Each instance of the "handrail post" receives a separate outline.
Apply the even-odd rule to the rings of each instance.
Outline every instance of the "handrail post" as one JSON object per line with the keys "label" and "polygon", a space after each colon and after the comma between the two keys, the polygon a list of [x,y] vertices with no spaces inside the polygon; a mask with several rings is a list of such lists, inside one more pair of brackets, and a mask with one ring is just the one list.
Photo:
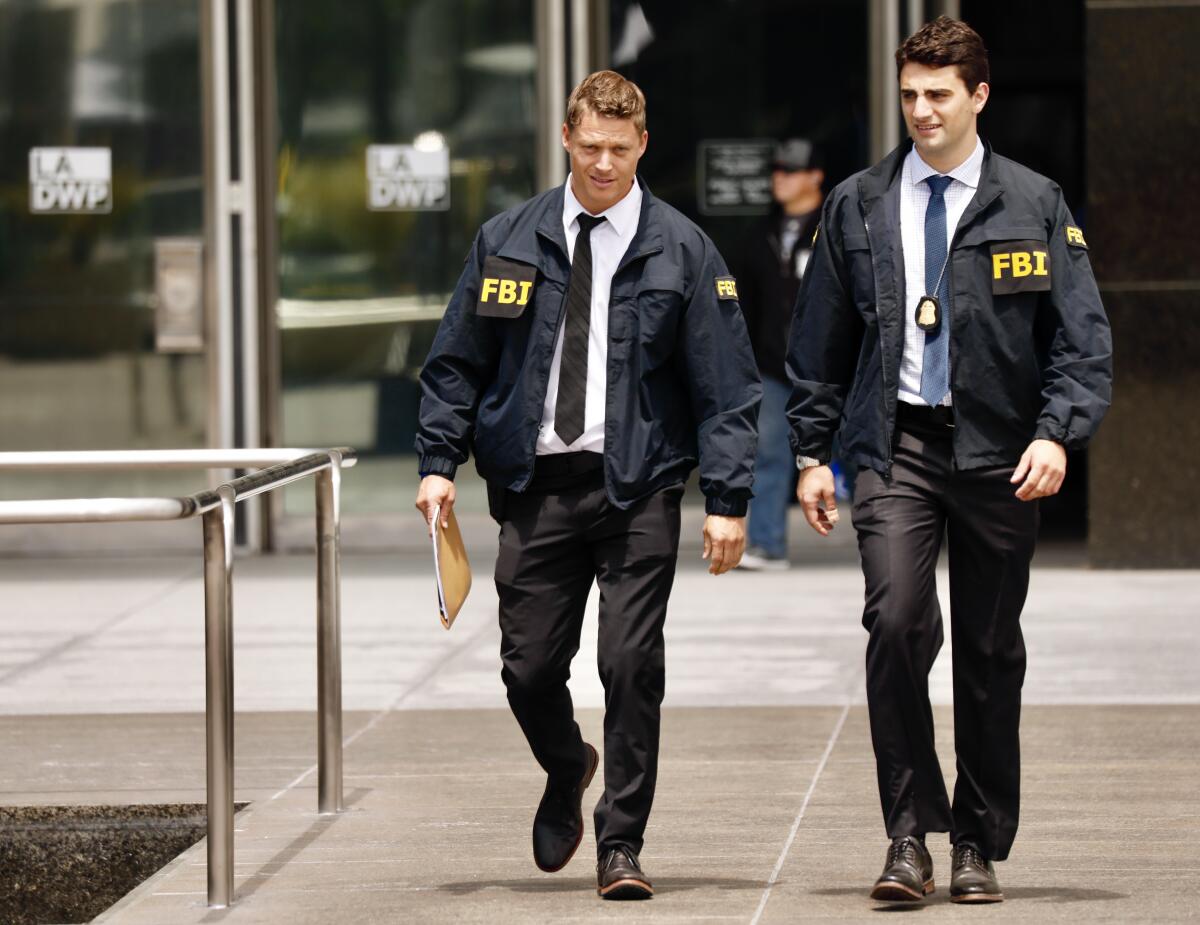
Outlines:
{"label": "handrail post", "polygon": [[340,627],[340,516],[341,453],[330,451],[330,467],[316,473],[318,638],[317,645],[318,671],[318,809],[320,814],[333,814],[343,811],[341,666]]}
{"label": "handrail post", "polygon": [[231,904],[233,893],[233,745],[232,568],[233,563],[235,491],[227,486],[218,488],[221,504],[203,515],[205,602],[206,673],[207,833],[208,906],[223,909]]}

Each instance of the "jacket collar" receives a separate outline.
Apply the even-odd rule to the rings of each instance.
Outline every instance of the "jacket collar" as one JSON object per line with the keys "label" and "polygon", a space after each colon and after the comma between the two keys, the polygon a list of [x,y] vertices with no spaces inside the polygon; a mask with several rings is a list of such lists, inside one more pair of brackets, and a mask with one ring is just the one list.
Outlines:
{"label": "jacket collar", "polygon": [[[912,140],[904,141],[877,164],[863,173],[858,180],[860,198],[864,205],[883,196],[899,181],[903,163],[912,147]],[[1003,193],[991,145],[984,140],[984,158],[978,187],[959,225],[963,226]]]}
{"label": "jacket collar", "polygon": [[[618,265],[616,273],[635,260],[663,251],[661,228],[655,218],[657,211],[657,202],[640,174],[635,177],[643,193],[637,229],[627,251]],[[545,202],[542,215],[536,229],[537,236],[555,245],[567,262],[568,249],[562,220],[565,194],[565,184],[555,188]]]}

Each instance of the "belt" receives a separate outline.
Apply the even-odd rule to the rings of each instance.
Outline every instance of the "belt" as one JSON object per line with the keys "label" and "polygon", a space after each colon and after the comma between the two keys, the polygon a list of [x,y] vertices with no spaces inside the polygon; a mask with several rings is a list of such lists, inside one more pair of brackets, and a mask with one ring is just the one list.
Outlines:
{"label": "belt", "polygon": [[584,474],[603,470],[603,454],[583,451],[581,452],[555,453],[539,455],[535,458],[534,477]]}
{"label": "belt", "polygon": [[534,493],[554,493],[575,489],[603,486],[604,478],[603,470],[604,460],[603,454],[587,451],[539,455],[535,459],[533,476],[527,490]]}
{"label": "belt", "polygon": [[897,421],[902,424],[928,429],[952,429],[955,425],[954,410],[952,406],[941,406],[933,407],[916,405],[901,401],[897,401]]}

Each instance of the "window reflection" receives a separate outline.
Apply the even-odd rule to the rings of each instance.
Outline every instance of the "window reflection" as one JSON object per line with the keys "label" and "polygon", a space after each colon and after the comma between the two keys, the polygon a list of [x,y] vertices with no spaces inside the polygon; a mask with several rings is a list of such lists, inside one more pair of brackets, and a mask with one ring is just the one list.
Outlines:
{"label": "window reflection", "polygon": [[[284,443],[349,443],[368,455],[411,454],[418,400],[416,378],[477,229],[488,218],[534,194],[535,66],[531,3],[470,0],[380,0],[342,5],[334,18],[321,0],[277,0],[278,84],[280,131],[278,208],[280,249],[278,318],[283,378],[282,425]],[[439,138],[449,153],[449,208],[444,211],[368,211],[366,153],[369,145],[431,145]],[[407,486],[397,487],[394,462],[384,483],[395,497],[369,499],[372,509],[411,506]]]}
{"label": "window reflection", "polygon": [[[202,204],[198,5],[194,0],[31,0],[0,4],[0,397],[0,448],[8,450],[196,446],[204,444],[207,411],[204,356],[155,353],[154,300],[154,240],[161,237],[202,234]],[[112,210],[104,214],[32,214],[30,208],[30,150],[39,147],[94,147],[111,151]],[[6,498],[102,492],[100,476],[63,477],[9,476],[1,487]],[[173,489],[177,475],[139,474],[122,478],[120,492]]]}

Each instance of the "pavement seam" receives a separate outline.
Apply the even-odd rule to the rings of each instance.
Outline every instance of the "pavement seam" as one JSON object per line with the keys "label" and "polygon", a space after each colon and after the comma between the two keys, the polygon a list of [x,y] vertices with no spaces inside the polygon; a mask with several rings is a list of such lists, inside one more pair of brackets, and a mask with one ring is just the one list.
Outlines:
{"label": "pavement seam", "polygon": [[832,731],[784,844],[750,924],[757,925],[761,920],[774,886],[777,882],[814,792],[848,717],[849,712],[854,702],[854,691],[858,688],[863,672],[859,672]]}
{"label": "pavement seam", "polygon": [[75,636],[28,661],[14,667],[0,675],[0,686],[6,685],[24,675],[41,669],[60,656],[73,649],[92,641],[137,614],[142,610],[167,598],[186,582],[196,577],[194,567],[190,566],[186,573],[168,581],[167,585],[152,593],[143,600],[127,607],[110,620],[89,631]]}
{"label": "pavement seam", "polygon": [[[377,712],[357,731],[342,740],[343,751],[376,726],[386,717],[397,710],[407,699],[439,674],[442,669],[479,640],[487,632],[492,629],[492,624],[484,622],[477,630],[435,662],[425,673],[393,699],[385,708]],[[265,802],[269,803],[284,795],[297,786],[306,778],[318,770],[318,764],[314,763],[297,777]]]}

